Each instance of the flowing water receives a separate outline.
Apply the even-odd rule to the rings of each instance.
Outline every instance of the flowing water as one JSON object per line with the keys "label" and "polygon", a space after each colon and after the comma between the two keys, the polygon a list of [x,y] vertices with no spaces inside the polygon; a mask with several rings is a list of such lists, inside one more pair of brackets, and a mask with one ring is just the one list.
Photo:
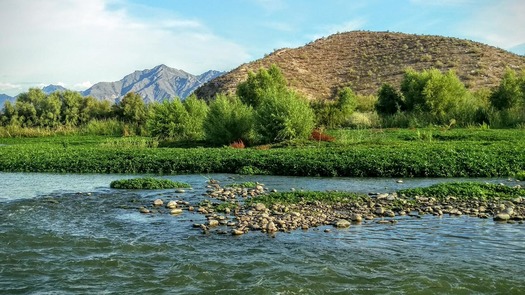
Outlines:
{"label": "flowing water", "polygon": [[[383,225],[371,222],[341,230],[330,227],[331,232],[324,232],[324,227],[272,236],[254,232],[241,236],[211,234],[205,235],[192,227],[192,223],[204,221],[203,216],[186,212],[179,216],[164,214],[142,215],[136,209],[158,198],[169,199],[178,197],[195,204],[202,200],[207,176],[223,182],[261,181],[268,187],[277,189],[344,190],[362,192],[391,192],[402,187],[426,186],[434,183],[459,179],[405,179],[402,185],[391,179],[315,178],[221,175],[196,175],[168,176],[164,178],[191,183],[193,189],[178,195],[173,190],[151,191],[120,191],[108,189],[112,180],[138,176],[122,175],[88,175],[0,173],[0,294],[105,294],[109,293],[168,294],[419,294],[525,294],[525,224],[498,224],[489,219],[426,216],[420,219],[400,218],[396,225]],[[500,179],[476,179],[475,181],[506,182]]]}

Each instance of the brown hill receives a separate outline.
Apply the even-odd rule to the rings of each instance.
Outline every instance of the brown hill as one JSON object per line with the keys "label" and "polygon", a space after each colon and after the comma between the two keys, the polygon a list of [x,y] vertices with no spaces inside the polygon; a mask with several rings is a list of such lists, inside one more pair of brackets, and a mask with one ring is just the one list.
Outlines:
{"label": "brown hill", "polygon": [[198,97],[208,99],[218,93],[234,93],[237,84],[245,80],[249,71],[256,71],[261,67],[268,67],[272,64],[279,65],[292,88],[311,99],[318,98],[322,99],[333,98],[338,89],[348,86],[361,95],[376,93],[380,86],[386,82],[399,85],[406,68],[411,67],[417,70],[435,68],[445,71],[453,69],[469,89],[476,89],[498,85],[506,66],[517,70],[525,69],[525,57],[514,54],[504,50],[476,42],[449,37],[416,35],[399,33],[354,31],[353,32],[341,33],[322,38],[301,47],[293,49],[286,48],[277,50],[263,58],[243,65],[203,85],[195,92]]}

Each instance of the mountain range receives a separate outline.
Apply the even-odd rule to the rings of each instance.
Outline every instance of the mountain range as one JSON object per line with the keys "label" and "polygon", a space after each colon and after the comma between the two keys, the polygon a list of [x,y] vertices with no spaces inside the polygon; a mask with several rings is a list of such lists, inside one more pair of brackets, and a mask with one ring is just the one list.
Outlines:
{"label": "mountain range", "polygon": [[525,57],[491,46],[467,40],[447,37],[384,32],[353,31],[324,37],[300,47],[279,49],[261,59],[241,65],[235,69],[207,83],[195,91],[198,98],[208,99],[213,97],[218,93],[234,93],[238,83],[245,81],[250,71],[256,72],[261,67],[267,68],[274,63],[281,69],[291,88],[310,99],[333,99],[339,89],[348,86],[358,94],[366,95],[375,94],[384,82],[398,87],[403,78],[405,69],[412,68],[419,71],[431,68],[436,68],[442,71],[454,70],[463,83],[471,90],[492,87],[498,85],[507,66],[516,70],[525,69]]}
{"label": "mountain range", "polygon": [[165,65],[160,65],[153,68],[140,71],[136,71],[115,82],[99,82],[81,93],[85,96],[92,96],[96,98],[114,101],[118,101],[125,95],[130,92],[138,93],[147,102],[160,101],[176,97],[185,98],[192,94],[193,91],[208,81],[220,76],[223,72],[211,70],[196,76],[182,70],[171,68]]}
{"label": "mountain range", "polygon": [[[80,92],[85,96],[92,96],[99,99],[109,100],[113,102],[117,102],[129,92],[133,92],[138,93],[147,102],[160,101],[177,97],[184,99],[193,93],[194,90],[208,81],[213,79],[223,74],[223,72],[212,70],[207,71],[202,74],[196,76],[182,70],[171,68],[163,64],[153,68],[134,72],[115,82],[100,82],[95,84],[87,90]],[[43,92],[47,94],[57,91],[64,91],[68,89],[66,87],[51,84],[42,88]],[[4,94],[0,94],[0,108],[8,100],[12,102],[17,98]]]}

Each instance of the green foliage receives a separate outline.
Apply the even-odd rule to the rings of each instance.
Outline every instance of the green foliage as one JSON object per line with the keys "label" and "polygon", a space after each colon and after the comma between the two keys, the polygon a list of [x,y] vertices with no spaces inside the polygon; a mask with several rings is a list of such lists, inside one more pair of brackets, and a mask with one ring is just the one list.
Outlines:
{"label": "green foliage", "polygon": [[294,204],[316,202],[320,202],[329,204],[342,203],[348,203],[367,199],[366,196],[362,194],[351,193],[347,192],[328,192],[306,191],[297,191],[295,192],[279,192],[262,195],[257,196],[248,200],[247,203],[250,204],[262,203],[268,206],[276,204]]}
{"label": "green foliage", "polygon": [[138,178],[130,179],[118,180],[111,182],[110,187],[116,189],[161,189],[184,188],[190,188],[190,185],[186,183],[176,182],[170,180],[164,179],[160,179],[148,177],[144,178]]}
{"label": "green foliage", "polygon": [[190,95],[184,102],[184,106],[188,113],[189,117],[186,126],[186,134],[188,140],[201,140],[205,138],[204,127],[204,123],[206,119],[209,110],[208,106],[204,100],[200,100],[194,95]]}
{"label": "green foliage", "polygon": [[116,136],[122,136],[124,133],[124,123],[115,119],[93,119],[80,129],[80,133],[86,135],[95,135]]}
{"label": "green foliage", "polygon": [[525,181],[525,171],[519,171],[521,172],[517,172],[515,175],[516,179],[521,181]]}
{"label": "green foliage", "polygon": [[148,130],[150,135],[156,137],[163,139],[188,139],[187,131],[187,127],[189,119],[189,115],[182,102],[178,98],[171,101],[166,100],[161,103],[156,103],[151,106],[150,110],[150,114],[147,121]]}
{"label": "green foliage", "polygon": [[195,96],[191,96],[183,102],[179,99],[175,99],[171,101],[164,101],[161,103],[155,103],[150,106],[150,113],[147,120],[147,126],[150,135],[163,139],[187,140],[194,141],[204,139],[204,129],[203,125],[208,111],[208,107],[204,101],[198,100]]}
{"label": "green foliage", "polygon": [[128,92],[122,99],[115,107],[115,112],[120,119],[127,123],[131,124],[139,129],[145,125],[148,118],[148,111],[143,99],[137,94],[133,92]]}
{"label": "green foliage", "polygon": [[346,125],[350,117],[354,112],[358,104],[357,101],[357,96],[348,86],[339,91],[335,101],[320,100],[311,102],[311,106],[315,115],[317,125],[326,127],[330,129],[342,127]]}
{"label": "green foliage", "polygon": [[465,99],[468,94],[467,89],[452,70],[443,75],[438,69],[425,70],[419,73],[413,70],[408,69],[401,84],[401,91],[405,99],[406,107],[407,111],[423,112],[427,112],[433,116],[439,121],[443,121],[443,117],[448,113],[454,110],[460,100]]}
{"label": "green foliage", "polygon": [[257,73],[251,72],[248,73],[248,79],[244,82],[238,84],[237,89],[237,95],[243,103],[256,108],[263,102],[263,100],[269,97],[274,97],[288,92],[287,83],[280,69],[274,64],[267,70],[261,67]]}
{"label": "green foliage", "polygon": [[501,81],[499,86],[495,89],[490,98],[491,105],[495,107],[498,110],[505,110],[515,108],[520,101],[525,102],[525,92],[523,91],[525,87],[525,74],[523,74],[521,78],[517,75],[515,71],[507,68]]}
{"label": "green foliage", "polygon": [[258,185],[257,182],[244,182],[240,183],[234,183],[227,185],[227,187],[240,188],[254,188]]}
{"label": "green foliage", "polygon": [[208,114],[204,122],[204,129],[206,136],[206,140],[211,143],[217,145],[226,145],[238,140],[248,143],[252,141],[252,136],[254,117],[254,113],[252,107],[244,105],[238,97],[230,97],[223,95],[218,95],[210,104]]}
{"label": "green foliage", "polygon": [[307,101],[299,97],[294,92],[285,92],[275,96],[265,98],[256,111],[256,120],[255,129],[262,143],[270,143],[296,139],[307,139],[310,135],[314,127],[315,116]]}
{"label": "green foliage", "polygon": [[402,94],[396,89],[391,85],[385,82],[381,87],[378,93],[378,100],[375,106],[376,111],[380,115],[391,115],[405,110],[405,103]]}
{"label": "green foliage", "polygon": [[444,183],[433,185],[429,187],[408,189],[398,191],[397,194],[403,194],[409,197],[422,196],[435,198],[441,200],[443,200],[450,196],[461,199],[466,199],[466,200],[474,198],[489,199],[499,198],[500,199],[510,199],[518,197],[525,193],[525,189],[515,188],[502,185],[470,182],[455,182],[451,183]]}
{"label": "green foliage", "polygon": [[[504,177],[525,169],[525,130],[463,129],[444,130],[432,129],[430,139],[418,139],[416,130],[341,130],[350,138],[356,137],[355,141],[327,143],[320,146],[313,142],[311,146],[292,146],[285,148],[274,147],[268,150],[211,148],[151,148],[142,146],[142,140],[133,137],[108,139],[103,137],[82,136],[31,138],[1,138],[0,155],[0,171],[74,173],[149,173],[170,174],[193,173],[233,173],[249,171],[266,174],[306,176],[409,177]],[[420,134],[430,133],[430,130],[423,129]],[[128,144],[126,140],[135,141]]]}

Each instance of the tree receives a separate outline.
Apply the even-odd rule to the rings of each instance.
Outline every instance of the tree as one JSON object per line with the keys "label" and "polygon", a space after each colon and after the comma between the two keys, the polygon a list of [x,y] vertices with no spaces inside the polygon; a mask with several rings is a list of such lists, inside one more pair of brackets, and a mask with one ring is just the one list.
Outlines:
{"label": "tree", "polygon": [[148,117],[148,112],[147,107],[142,98],[137,94],[133,92],[128,92],[124,97],[115,107],[115,112],[119,118],[123,121],[127,123],[134,128],[136,133],[141,134],[144,132],[144,128]]}
{"label": "tree", "polygon": [[81,94],[77,92],[67,90],[63,92],[58,92],[62,100],[61,121],[64,125],[69,126],[78,126],[80,121],[80,110],[83,98]]}
{"label": "tree", "polygon": [[213,144],[220,145],[230,144],[237,140],[241,140],[246,143],[252,141],[252,134],[254,118],[253,108],[242,103],[238,97],[234,96],[217,95],[217,96],[210,104],[208,114],[204,122],[204,129],[207,140]]}
{"label": "tree", "polygon": [[490,97],[490,102],[492,106],[498,110],[503,110],[510,109],[516,106],[521,99],[525,100],[525,94],[524,90],[525,86],[525,79],[519,78],[514,70],[507,68],[501,81],[500,84],[494,91]]}
{"label": "tree", "polygon": [[152,105],[150,114],[147,121],[147,127],[150,135],[161,138],[184,139],[186,138],[186,131],[189,115],[186,109],[178,98],[170,102],[166,100],[161,103],[155,103]]}
{"label": "tree", "polygon": [[329,128],[335,128],[342,127],[346,123],[349,118],[355,111],[357,107],[357,97],[350,87],[343,87],[337,94],[335,101],[323,100],[313,102],[310,104],[317,120],[317,124]]}
{"label": "tree", "polygon": [[396,89],[391,85],[386,83],[383,84],[378,92],[378,100],[375,106],[376,111],[380,115],[392,115],[398,112],[405,110],[405,105],[402,94]]}
{"label": "tree", "polygon": [[439,120],[440,119],[457,107],[458,103],[466,98],[468,92],[453,70],[449,71],[445,74],[436,69],[425,70],[419,73],[410,69],[406,71],[403,81],[401,84],[401,90],[405,99],[406,107],[407,111],[412,111],[428,113],[432,115]]}
{"label": "tree", "polygon": [[5,101],[3,111],[2,113],[1,120],[2,125],[17,125],[19,124],[18,117],[18,112],[14,105],[9,101]]}
{"label": "tree", "polygon": [[264,99],[256,111],[256,121],[255,130],[263,143],[280,142],[280,141],[296,139],[307,139],[310,135],[314,127],[315,118],[314,114],[307,101],[293,92],[284,92],[284,93]]}
{"label": "tree", "polygon": [[246,81],[238,84],[237,91],[237,95],[242,102],[254,108],[258,107],[266,97],[274,96],[280,93],[284,93],[289,91],[287,87],[287,82],[279,68],[274,64],[267,70],[261,67],[257,73],[251,72],[248,73],[248,77]]}
{"label": "tree", "polygon": [[205,101],[199,99],[194,95],[190,95],[183,103],[189,116],[187,124],[186,129],[187,138],[191,140],[199,140],[204,139],[205,135],[204,130],[204,122],[207,116],[209,110],[208,106]]}
{"label": "tree", "polygon": [[38,106],[39,120],[39,125],[43,127],[55,127],[60,125],[60,120],[62,103],[59,93],[55,92],[48,95],[45,99],[41,100]]}

